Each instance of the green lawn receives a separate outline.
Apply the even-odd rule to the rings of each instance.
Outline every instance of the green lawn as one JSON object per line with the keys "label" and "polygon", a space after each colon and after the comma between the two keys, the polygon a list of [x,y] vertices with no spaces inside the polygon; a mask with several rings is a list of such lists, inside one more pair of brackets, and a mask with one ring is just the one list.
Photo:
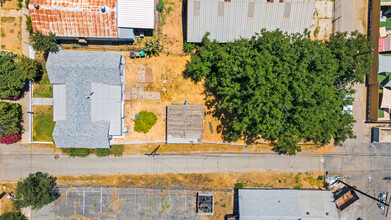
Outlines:
{"label": "green lawn", "polygon": [[33,109],[34,112],[33,117],[33,141],[44,141],[51,142],[53,141],[52,134],[55,124],[53,120],[53,107],[51,106],[34,106]]}
{"label": "green lawn", "polygon": [[41,80],[33,85],[34,90],[33,91],[33,97],[40,98],[52,98],[53,91],[52,86],[52,84],[50,84],[49,78],[47,73],[44,73]]}

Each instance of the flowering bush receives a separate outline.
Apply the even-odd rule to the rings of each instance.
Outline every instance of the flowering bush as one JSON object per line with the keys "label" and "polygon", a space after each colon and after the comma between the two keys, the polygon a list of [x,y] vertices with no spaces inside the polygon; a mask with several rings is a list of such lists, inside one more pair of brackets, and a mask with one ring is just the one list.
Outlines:
{"label": "flowering bush", "polygon": [[19,95],[15,96],[11,96],[6,98],[6,100],[16,100],[20,98],[21,96],[22,95]]}
{"label": "flowering bush", "polygon": [[0,143],[3,144],[12,144],[18,142],[20,139],[21,141],[21,135],[20,133],[16,133],[12,135],[10,135],[0,136]]}
{"label": "flowering bush", "polygon": [[3,144],[10,144],[15,143],[21,139],[21,124],[22,112],[21,105],[17,103],[12,103],[8,102],[0,101],[0,143]]}

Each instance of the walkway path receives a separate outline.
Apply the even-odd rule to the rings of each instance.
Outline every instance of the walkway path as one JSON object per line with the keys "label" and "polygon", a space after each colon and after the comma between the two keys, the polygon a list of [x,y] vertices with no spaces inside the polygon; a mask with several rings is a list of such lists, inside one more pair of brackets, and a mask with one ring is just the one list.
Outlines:
{"label": "walkway path", "polygon": [[53,99],[51,98],[32,98],[31,102],[33,106],[34,105],[53,105]]}

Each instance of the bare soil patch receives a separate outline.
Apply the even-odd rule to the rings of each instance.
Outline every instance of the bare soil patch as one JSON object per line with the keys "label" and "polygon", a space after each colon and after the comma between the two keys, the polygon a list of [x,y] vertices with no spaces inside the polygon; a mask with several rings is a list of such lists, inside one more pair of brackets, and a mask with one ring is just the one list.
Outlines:
{"label": "bare soil patch", "polygon": [[236,183],[243,183],[243,187],[284,187],[301,188],[316,189],[323,188],[324,184],[324,172],[313,171],[309,172],[301,173],[275,172],[270,171],[268,172],[248,171],[246,172],[199,173],[179,173],[157,174],[132,174],[110,175],[94,175],[72,176],[57,176],[57,184],[68,186],[74,185],[107,186],[121,186],[134,187],[157,188],[180,188],[197,189],[201,188],[208,189],[230,189],[234,188]]}
{"label": "bare soil patch", "polygon": [[19,17],[1,17],[1,49],[3,50],[7,50],[12,51],[18,53],[22,53],[22,44],[21,25],[22,19]]}

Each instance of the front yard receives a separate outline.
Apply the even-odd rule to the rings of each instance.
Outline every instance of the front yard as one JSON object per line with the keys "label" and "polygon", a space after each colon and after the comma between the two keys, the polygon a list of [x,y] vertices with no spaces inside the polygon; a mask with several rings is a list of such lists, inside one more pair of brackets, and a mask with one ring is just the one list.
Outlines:
{"label": "front yard", "polygon": [[52,84],[50,84],[49,78],[47,73],[44,73],[42,76],[41,80],[38,82],[34,83],[33,88],[33,97],[42,98],[52,98],[53,90]]}
{"label": "front yard", "polygon": [[53,107],[51,106],[34,106],[33,109],[34,114],[33,115],[33,141],[53,142],[52,134],[55,124],[53,120]]}

